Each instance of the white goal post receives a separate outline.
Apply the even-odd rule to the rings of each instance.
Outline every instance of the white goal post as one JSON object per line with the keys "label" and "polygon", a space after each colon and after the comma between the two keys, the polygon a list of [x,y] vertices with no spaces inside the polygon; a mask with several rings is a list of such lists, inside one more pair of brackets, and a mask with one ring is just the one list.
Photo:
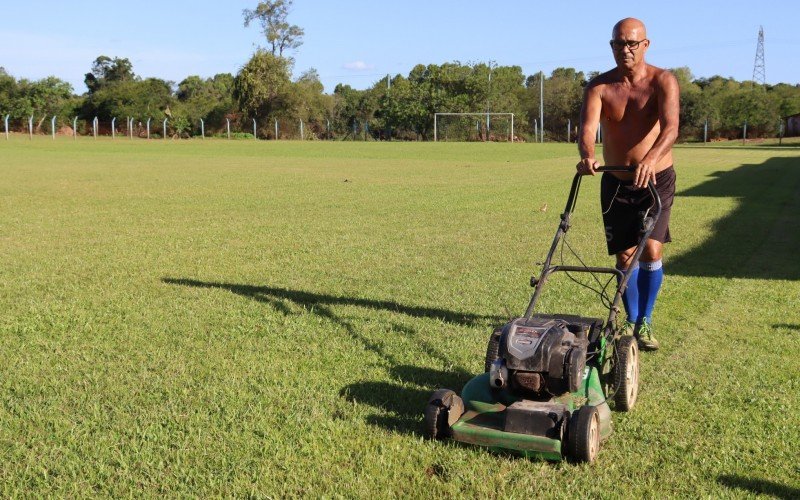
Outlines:
{"label": "white goal post", "polygon": [[510,117],[510,136],[509,138],[510,142],[514,142],[514,113],[477,112],[467,113],[449,113],[443,112],[443,113],[434,113],[434,142],[438,142],[438,131],[439,117],[448,116],[476,116],[485,117],[487,128],[487,137],[488,135],[490,116],[505,116]]}

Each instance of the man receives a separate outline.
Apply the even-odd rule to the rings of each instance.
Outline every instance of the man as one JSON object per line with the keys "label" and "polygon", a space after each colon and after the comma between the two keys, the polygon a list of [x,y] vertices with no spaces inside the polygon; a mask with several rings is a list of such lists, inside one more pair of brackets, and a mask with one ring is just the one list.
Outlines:
{"label": "man", "polygon": [[651,320],[656,298],[663,279],[662,256],[663,244],[670,241],[669,220],[675,189],[675,175],[671,148],[677,137],[679,123],[679,88],[676,78],[669,71],[646,64],[644,56],[650,44],[644,24],[637,19],[625,18],[614,26],[610,43],[616,64],[615,68],[594,78],[586,87],[581,115],[581,129],[579,143],[580,160],[576,169],[583,174],[594,175],[599,164],[595,157],[594,143],[598,125],[602,126],[604,164],[636,167],[632,173],[604,173],[601,184],[601,203],[609,254],[616,254],[617,269],[626,270],[638,241],[642,214],[652,207],[653,201],[646,188],[650,179],[655,183],[663,205],[662,212],[646,244],[638,266],[634,271],[622,299],[628,316],[623,328],[637,336],[642,349],[657,349],[659,345],[654,335]]}

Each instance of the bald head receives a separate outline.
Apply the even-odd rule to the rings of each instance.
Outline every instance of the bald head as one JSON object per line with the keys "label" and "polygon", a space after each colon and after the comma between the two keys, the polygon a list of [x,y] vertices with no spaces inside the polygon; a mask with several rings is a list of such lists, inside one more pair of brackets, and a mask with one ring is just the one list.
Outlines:
{"label": "bald head", "polygon": [[637,40],[646,38],[647,35],[645,26],[643,22],[635,18],[625,18],[615,24],[612,30],[612,39],[624,38],[627,35],[633,36]]}

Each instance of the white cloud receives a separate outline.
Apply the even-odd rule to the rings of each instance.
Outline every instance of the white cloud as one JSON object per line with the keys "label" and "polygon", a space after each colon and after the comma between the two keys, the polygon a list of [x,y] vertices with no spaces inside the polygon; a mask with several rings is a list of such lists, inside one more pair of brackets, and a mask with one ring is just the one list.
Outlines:
{"label": "white cloud", "polygon": [[371,64],[366,63],[360,60],[346,63],[343,66],[344,69],[355,71],[371,70],[375,68],[375,66]]}

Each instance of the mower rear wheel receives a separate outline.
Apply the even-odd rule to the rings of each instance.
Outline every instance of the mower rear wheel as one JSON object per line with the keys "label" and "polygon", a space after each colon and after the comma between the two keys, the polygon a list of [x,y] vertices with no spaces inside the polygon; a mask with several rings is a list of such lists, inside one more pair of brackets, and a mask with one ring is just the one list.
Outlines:
{"label": "mower rear wheel", "polygon": [[638,396],[639,380],[639,355],[638,344],[634,336],[623,336],[618,341],[615,349],[614,394],[615,410],[628,412],[634,407]]}
{"label": "mower rear wheel", "polygon": [[488,342],[486,354],[485,359],[485,372],[489,372],[494,361],[498,359],[499,355],[499,349],[500,337],[502,333],[502,328],[498,328],[493,331]]}
{"label": "mower rear wheel", "polygon": [[583,406],[573,413],[569,421],[567,443],[568,458],[576,462],[581,462],[590,463],[594,461],[599,450],[600,442],[600,432],[599,413],[596,407],[592,406]]}
{"label": "mower rear wheel", "polygon": [[464,407],[462,399],[453,391],[448,389],[439,389],[433,393],[428,402],[425,409],[425,431],[428,438],[436,440],[451,437],[452,433],[450,427],[457,422],[464,412]]}

